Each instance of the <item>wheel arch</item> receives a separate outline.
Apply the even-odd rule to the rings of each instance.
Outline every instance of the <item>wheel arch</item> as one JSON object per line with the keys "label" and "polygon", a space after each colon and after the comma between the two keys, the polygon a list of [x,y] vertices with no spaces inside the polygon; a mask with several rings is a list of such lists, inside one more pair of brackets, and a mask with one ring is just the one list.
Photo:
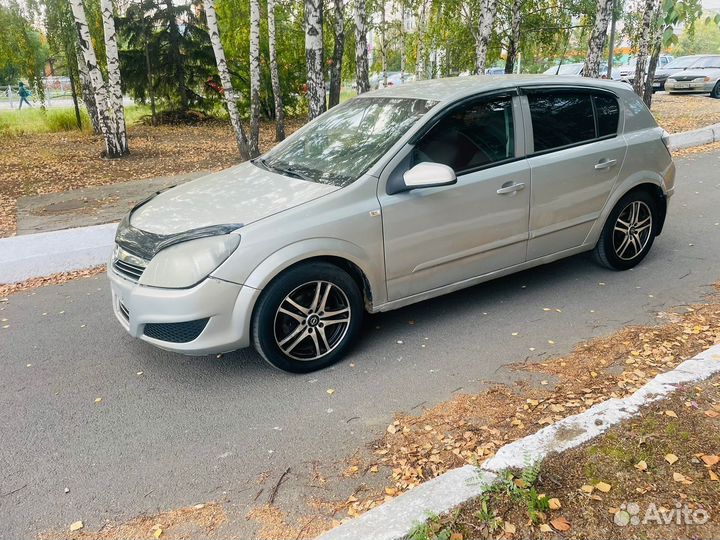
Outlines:
{"label": "wheel arch", "polygon": [[655,228],[655,236],[659,235],[662,231],[667,213],[667,198],[662,188],[657,183],[649,182],[643,182],[633,187],[621,195],[620,200],[628,194],[634,192],[643,191],[648,193],[652,196],[656,203],[656,208],[659,213]]}

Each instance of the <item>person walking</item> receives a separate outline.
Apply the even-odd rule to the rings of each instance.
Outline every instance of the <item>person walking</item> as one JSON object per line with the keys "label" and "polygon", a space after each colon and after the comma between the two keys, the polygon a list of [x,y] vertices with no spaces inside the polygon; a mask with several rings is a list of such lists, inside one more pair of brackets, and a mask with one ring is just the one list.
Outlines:
{"label": "person walking", "polygon": [[24,101],[28,106],[32,108],[32,106],[28,100],[28,98],[32,93],[27,89],[22,81],[20,81],[19,84],[18,94],[20,99],[19,106],[19,111],[22,107]]}

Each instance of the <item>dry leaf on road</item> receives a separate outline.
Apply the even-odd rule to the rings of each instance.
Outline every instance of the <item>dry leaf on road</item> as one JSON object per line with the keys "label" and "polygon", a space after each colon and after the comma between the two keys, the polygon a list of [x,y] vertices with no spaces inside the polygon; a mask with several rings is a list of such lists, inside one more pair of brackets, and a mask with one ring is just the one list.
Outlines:
{"label": "dry leaf on road", "polygon": [[571,529],[571,525],[564,517],[560,516],[551,520],[550,523],[557,531],[563,532],[567,531]]}

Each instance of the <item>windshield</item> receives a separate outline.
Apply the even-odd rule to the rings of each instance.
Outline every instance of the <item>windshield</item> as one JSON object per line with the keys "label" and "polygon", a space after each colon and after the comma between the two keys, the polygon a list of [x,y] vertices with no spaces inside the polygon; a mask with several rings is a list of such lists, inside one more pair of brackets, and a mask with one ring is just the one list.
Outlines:
{"label": "windshield", "polygon": [[665,67],[667,69],[682,69],[687,68],[691,66],[698,61],[698,57],[680,57],[667,64]]}
{"label": "windshield", "polygon": [[712,68],[720,68],[720,56],[707,56],[709,57],[704,57],[700,59],[693,65],[693,69]]}
{"label": "windshield", "polygon": [[307,126],[304,131],[291,137],[283,144],[272,150],[262,158],[254,162],[269,170],[311,181],[344,187],[356,180],[363,174],[426,113],[438,102],[429,100],[400,98],[378,98],[354,98],[334,108]]}

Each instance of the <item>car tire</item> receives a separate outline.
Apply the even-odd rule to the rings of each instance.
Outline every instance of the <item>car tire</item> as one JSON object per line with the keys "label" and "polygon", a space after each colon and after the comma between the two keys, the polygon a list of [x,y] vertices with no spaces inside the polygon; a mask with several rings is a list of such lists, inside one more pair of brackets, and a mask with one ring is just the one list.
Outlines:
{"label": "car tire", "polygon": [[632,268],[641,262],[650,250],[655,238],[659,221],[659,214],[657,210],[657,204],[653,197],[645,190],[635,190],[623,196],[610,213],[594,251],[595,260],[600,264],[608,268],[616,270],[626,270]]}
{"label": "car tire", "polygon": [[279,370],[295,373],[307,373],[324,368],[340,360],[347,353],[359,334],[364,313],[363,294],[354,279],[346,272],[335,265],[324,262],[310,262],[293,267],[276,278],[264,290],[255,309],[252,324],[252,337],[255,348],[264,359]]}
{"label": "car tire", "polygon": [[717,99],[720,99],[720,79],[715,85],[713,89],[710,94],[710,97]]}

